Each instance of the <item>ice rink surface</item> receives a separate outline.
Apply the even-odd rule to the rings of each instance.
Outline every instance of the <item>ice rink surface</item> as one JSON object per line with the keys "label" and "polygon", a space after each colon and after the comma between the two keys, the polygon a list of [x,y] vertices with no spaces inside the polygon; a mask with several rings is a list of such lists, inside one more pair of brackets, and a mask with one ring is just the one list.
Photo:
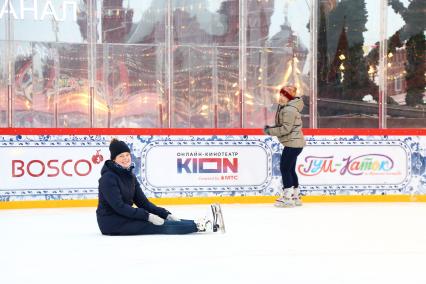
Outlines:
{"label": "ice rink surface", "polygon": [[[0,283],[5,284],[101,283],[136,283],[145,284],[156,283],[307,283],[312,284],[383,283],[426,284],[426,203],[310,203],[298,208],[274,208],[271,204],[251,205],[222,205],[227,230],[226,234],[213,233],[178,236],[131,236],[119,237],[101,236],[97,226],[94,208],[39,209],[25,210],[0,210]],[[208,212],[208,205],[165,206],[178,217],[189,218],[201,217]]]}

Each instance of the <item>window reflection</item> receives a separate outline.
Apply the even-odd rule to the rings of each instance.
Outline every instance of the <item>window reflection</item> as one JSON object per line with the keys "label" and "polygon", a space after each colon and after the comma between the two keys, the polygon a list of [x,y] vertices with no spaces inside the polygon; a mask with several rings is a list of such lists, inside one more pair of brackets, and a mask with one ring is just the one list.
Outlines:
{"label": "window reflection", "polygon": [[14,82],[15,82],[13,103],[15,127],[55,127],[54,116],[55,99],[59,90],[57,87],[58,57],[55,49],[51,44],[39,43],[17,43],[15,46],[15,52],[16,56],[14,68],[15,72]]}
{"label": "window reflection", "polygon": [[[309,92],[309,64],[307,60],[309,52],[309,13],[299,13],[304,10],[309,11],[309,4],[305,1],[256,1],[252,0],[247,2],[248,17],[247,26],[247,85],[244,93],[245,111],[245,126],[262,128],[265,124],[273,124],[277,100],[277,92],[283,85],[295,85],[298,89],[298,93],[302,96],[307,96]],[[306,107],[304,113],[309,113]]]}
{"label": "window reflection", "polygon": [[67,44],[61,44],[57,46],[57,50],[59,58],[58,90],[57,101],[58,127],[87,127],[90,125],[89,112],[89,94],[88,90],[89,86],[88,79],[88,68],[87,45],[81,45],[75,44],[71,45]]}
{"label": "window reflection", "polygon": [[173,97],[172,106],[173,104],[172,120],[175,127],[193,127],[197,128],[204,127],[211,127],[211,121],[213,110],[211,109],[212,87],[213,66],[212,49],[207,47],[201,48],[186,46],[179,46],[174,52]]}
{"label": "window reflection", "polygon": [[[7,23],[8,18],[7,15],[3,15],[2,19],[1,17],[0,20],[0,27],[3,27],[1,28],[0,29],[0,41],[7,40],[7,36],[6,31],[7,33],[8,21]],[[0,8],[1,10],[1,5]]]}
{"label": "window reflection", "polygon": [[420,1],[416,0],[408,2],[395,0],[396,1],[389,1],[388,11],[388,32],[387,69],[387,94],[389,98],[387,111],[388,117],[388,127],[409,127],[424,128],[426,125],[425,117],[426,109],[426,80],[425,76],[426,72],[426,53],[425,32],[426,28],[425,11],[426,6],[424,1]]}
{"label": "window reflection", "polygon": [[174,53],[174,64],[173,105],[174,107],[172,121],[174,121],[176,127],[191,127],[195,128],[216,127],[238,127],[240,120],[239,114],[238,61],[239,54],[237,48],[184,46],[179,46]]}
{"label": "window reflection", "polygon": [[[217,66],[217,80],[212,81],[217,85],[217,102],[215,96],[213,100],[215,108],[217,103],[217,119],[216,117],[217,123],[212,125],[213,127],[226,128],[238,128],[240,123],[240,117],[239,100],[240,100],[238,87],[239,72],[238,68],[239,52],[238,47],[233,48],[216,48],[215,54],[217,61],[216,68]],[[216,74],[216,70],[212,73]],[[214,95],[216,91],[214,88]]]}
{"label": "window reflection", "polygon": [[368,63],[371,59],[371,50],[380,37],[376,28],[380,23],[377,17],[379,13],[379,1],[342,0],[344,1],[321,1],[320,5],[318,43],[318,103],[319,127],[378,127],[378,82],[375,76],[375,71],[378,67],[377,63]]}
{"label": "window reflection", "polygon": [[[172,122],[174,127],[193,127],[197,128],[214,127],[236,127],[240,124],[239,109],[238,74],[239,55],[238,44],[239,32],[238,1],[234,0],[228,1],[202,1],[186,0],[184,1],[174,1],[172,9],[173,27],[173,83]],[[229,44],[237,48],[228,48]]]}
{"label": "window reflection", "polygon": [[101,11],[101,32],[102,42],[107,43],[163,43],[165,39],[166,5],[166,1],[142,0],[114,1],[108,0],[100,1]]}
{"label": "window reflection", "polygon": [[112,45],[106,44],[98,47],[98,53],[97,85],[98,93],[95,101],[96,127],[162,127],[165,122],[164,113],[166,105],[166,99],[164,95],[164,56],[165,52],[163,47],[144,45]]}
{"label": "window reflection", "polygon": [[[311,54],[310,34],[312,1],[306,0],[108,0],[24,0],[0,1],[0,41],[0,127],[8,127],[8,77],[11,76],[13,127],[90,127],[93,109],[94,127],[169,127],[205,127],[260,127],[273,121],[278,90],[282,85],[294,84],[309,105],[310,84],[317,76],[317,111],[319,127],[379,127],[379,117],[386,118],[379,106],[383,99],[387,102],[386,119],[388,127],[425,127],[425,24],[423,0],[388,0],[386,10],[380,11],[383,0],[318,0],[316,55]],[[304,126],[308,128],[309,106],[303,112]],[[313,57],[317,59],[317,70],[312,75],[310,63]],[[386,12],[388,23],[381,23],[380,12]],[[380,49],[380,42],[387,39],[387,49]],[[380,29],[386,24],[387,35],[380,35]],[[384,57],[386,61],[384,68],[379,64]],[[386,84],[379,84],[386,74]],[[94,91],[93,101],[89,93],[89,89]],[[97,28],[89,34],[92,26]],[[13,62],[10,69],[7,61]]]}
{"label": "window reflection", "polygon": [[6,55],[6,42],[4,41],[0,41],[0,127],[7,127],[7,118],[8,114],[7,103],[7,70],[5,67],[7,66],[5,53]]}
{"label": "window reflection", "polygon": [[238,0],[174,0],[172,4],[174,32],[174,42],[177,44],[210,44],[214,43],[219,46],[221,45],[228,46],[238,46],[238,26],[239,20],[238,13],[239,11]]}
{"label": "window reflection", "polygon": [[133,0],[129,1],[100,1],[101,11],[101,25],[100,30],[103,45],[97,45],[97,59],[95,109],[95,127],[165,127],[167,123],[167,108],[168,102],[166,94],[165,77],[165,52],[166,1],[148,1]]}
{"label": "window reflection", "polygon": [[[3,17],[10,16],[13,23],[13,28],[14,40],[45,42],[57,42],[82,43],[84,39],[83,34],[80,33],[80,27],[78,23],[85,12],[87,8],[86,1],[80,0],[60,0],[56,1],[40,0],[29,0],[25,1],[19,0],[11,0],[9,8],[5,7]],[[6,3],[9,1],[2,1],[1,4]]]}
{"label": "window reflection", "polygon": [[14,48],[15,60],[14,64],[13,115],[13,127],[87,127],[89,123],[89,109],[87,60],[87,45],[16,42]]}

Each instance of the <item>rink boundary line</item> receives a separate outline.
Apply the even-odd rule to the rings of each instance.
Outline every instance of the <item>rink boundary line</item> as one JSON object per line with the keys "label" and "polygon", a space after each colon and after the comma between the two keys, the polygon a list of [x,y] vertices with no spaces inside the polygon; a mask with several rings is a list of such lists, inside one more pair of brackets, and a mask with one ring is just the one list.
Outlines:
{"label": "rink boundary line", "polygon": [[[158,205],[189,205],[218,203],[227,204],[248,204],[273,203],[277,197],[273,196],[236,196],[234,197],[198,197],[176,198],[150,198],[151,201]],[[303,196],[301,201],[308,203],[347,202],[422,202],[426,202],[426,195],[400,195],[354,196],[339,195],[337,196]],[[96,207],[98,202],[97,199],[89,199],[85,200],[48,200],[26,201],[18,201],[0,202],[0,209],[24,209],[47,208],[87,207]]]}

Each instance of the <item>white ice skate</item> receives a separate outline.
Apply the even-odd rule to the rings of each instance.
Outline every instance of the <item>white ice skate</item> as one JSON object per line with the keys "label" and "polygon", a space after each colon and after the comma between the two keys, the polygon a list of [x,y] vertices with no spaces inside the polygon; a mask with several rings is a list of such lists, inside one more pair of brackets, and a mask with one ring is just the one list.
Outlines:
{"label": "white ice skate", "polygon": [[195,222],[199,233],[200,232],[212,232],[213,230],[213,223],[212,219],[206,218],[208,217],[204,217],[199,219],[198,218]]}
{"label": "white ice skate", "polygon": [[285,208],[294,207],[295,205],[295,200],[294,200],[291,198],[287,198],[283,196],[279,197],[281,198],[276,199],[275,203],[274,204],[275,207],[281,207]]}
{"label": "white ice skate", "polygon": [[297,187],[298,188],[294,188],[294,192],[292,197],[293,199],[294,205],[297,206],[302,206],[302,202],[300,198],[300,189]]}
{"label": "white ice skate", "polygon": [[293,198],[293,193],[294,191],[292,187],[291,188],[287,188],[283,189],[283,192],[281,196],[275,201],[274,206],[277,207],[288,208],[293,207],[295,206],[295,202]]}
{"label": "white ice skate", "polygon": [[213,216],[213,231],[216,232],[219,230],[220,231],[223,233],[225,233],[225,227],[223,215],[221,208],[221,205],[218,203],[216,203],[211,205],[212,212]]}

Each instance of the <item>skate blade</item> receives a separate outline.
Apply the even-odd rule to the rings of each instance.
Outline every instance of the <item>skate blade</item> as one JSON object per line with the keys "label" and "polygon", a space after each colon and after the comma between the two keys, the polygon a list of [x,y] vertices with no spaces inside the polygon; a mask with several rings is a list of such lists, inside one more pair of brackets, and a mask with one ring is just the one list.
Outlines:
{"label": "skate blade", "polygon": [[296,206],[293,204],[285,203],[280,201],[276,201],[274,204],[275,207],[280,208],[290,208]]}
{"label": "skate blade", "polygon": [[217,220],[219,224],[219,230],[222,232],[220,233],[224,233],[226,232],[224,220],[222,211],[221,206],[218,202],[217,204],[215,204],[216,206],[218,218],[218,220]]}
{"label": "skate blade", "polygon": [[213,218],[212,221],[212,232],[217,232],[219,224],[218,226],[217,221],[217,217],[216,208],[215,204],[211,204],[213,205],[210,205],[212,213]]}

